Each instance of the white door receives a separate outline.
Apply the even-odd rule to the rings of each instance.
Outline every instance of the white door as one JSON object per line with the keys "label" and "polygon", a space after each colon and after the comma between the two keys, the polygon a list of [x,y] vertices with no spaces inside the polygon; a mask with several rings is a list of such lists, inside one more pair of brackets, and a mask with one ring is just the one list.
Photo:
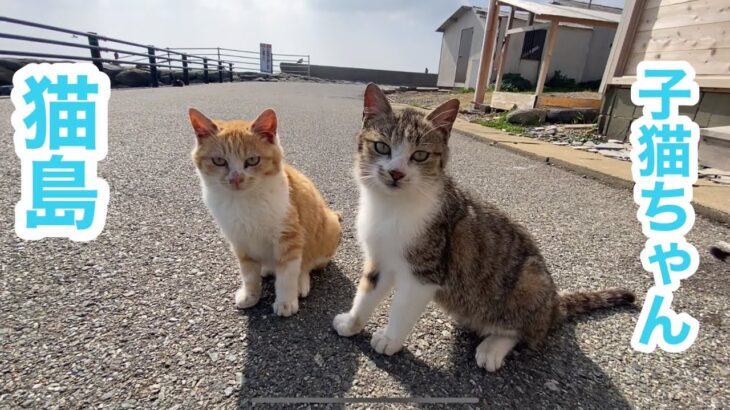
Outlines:
{"label": "white door", "polygon": [[471,45],[473,34],[473,28],[462,29],[460,40],[456,64],[456,69],[454,82],[458,84],[463,84],[466,80],[469,59],[471,51]]}

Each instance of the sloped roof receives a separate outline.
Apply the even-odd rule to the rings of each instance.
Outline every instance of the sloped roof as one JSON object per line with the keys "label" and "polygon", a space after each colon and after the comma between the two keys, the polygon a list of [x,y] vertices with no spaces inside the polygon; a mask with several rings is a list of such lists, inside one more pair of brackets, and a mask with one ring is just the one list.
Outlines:
{"label": "sloped roof", "polygon": [[461,6],[439,26],[436,31],[438,32],[442,32],[451,24],[457,21],[461,16],[467,12],[473,12],[483,16],[487,16],[487,9],[475,6]]}
{"label": "sloped roof", "polygon": [[[614,23],[618,24],[621,16],[621,8],[593,5],[588,10],[587,3],[574,0],[499,0],[501,4],[509,5],[533,13],[537,16],[549,19],[554,17],[559,18],[579,19],[588,22]],[[481,18],[486,19],[488,12],[486,8],[475,6],[461,6],[437,28],[436,32],[444,32],[448,26],[455,22],[464,14],[468,12],[474,12]],[[505,17],[509,15],[509,6],[501,6],[499,15]],[[523,20],[527,20],[527,13],[518,11],[514,17]],[[574,25],[578,27],[590,27],[582,25]]]}
{"label": "sloped roof", "polygon": [[[436,32],[444,32],[447,27],[458,20],[465,13],[470,11],[476,13],[478,17],[486,20],[488,12],[486,8],[475,6],[461,6],[443,23],[437,28]],[[500,16],[507,17],[509,14],[509,7],[500,7]],[[526,21],[527,18],[527,13],[517,12],[516,17]]]}
{"label": "sloped roof", "polygon": [[550,0],[500,0],[500,3],[509,5],[535,14],[536,17],[541,17],[551,19],[569,19],[582,20],[588,22],[594,22],[614,24],[618,24],[621,18],[620,9],[614,9],[617,11],[608,11],[563,5]]}

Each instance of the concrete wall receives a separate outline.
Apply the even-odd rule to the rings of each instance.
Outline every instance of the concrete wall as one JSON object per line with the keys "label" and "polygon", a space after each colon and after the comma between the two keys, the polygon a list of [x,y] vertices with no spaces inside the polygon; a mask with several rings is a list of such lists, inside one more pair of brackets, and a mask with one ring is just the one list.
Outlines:
{"label": "concrete wall", "polygon": [[[363,82],[372,82],[383,85],[390,85],[420,87],[436,87],[437,74],[429,74],[414,72],[394,71],[358,68],[315,65],[310,65],[310,76],[324,79]],[[301,65],[292,63],[280,63],[281,72],[301,75],[307,69],[302,69]]]}
{"label": "concrete wall", "polygon": [[[504,67],[504,73],[514,73],[519,74],[523,77],[534,83],[536,78],[536,70],[537,64],[533,67],[529,60],[520,60],[521,53],[524,41],[525,33],[518,33],[510,36],[510,43],[507,52],[507,56]],[[517,19],[513,23],[513,28],[518,28],[526,26],[526,21]],[[526,62],[529,67],[521,67],[521,62]],[[501,41],[497,44],[501,46]]]}
{"label": "concrete wall", "polygon": [[549,80],[557,69],[563,75],[573,79],[577,82],[581,82],[585,66],[588,59],[590,42],[593,31],[592,29],[586,29],[560,26],[559,29],[547,78]]}
{"label": "concrete wall", "polygon": [[582,76],[579,82],[597,81],[602,79],[617,29],[602,27],[595,27],[591,37],[588,54]]}
{"label": "concrete wall", "polygon": [[[480,18],[474,11],[467,11],[461,15],[457,21],[447,27],[443,33],[438,75],[438,79],[437,83],[439,87],[453,87],[458,86],[475,87],[479,62],[486,23],[486,19]],[[454,82],[456,71],[456,63],[462,29],[473,28],[473,35],[471,45],[471,54],[468,65],[466,79],[467,77],[467,83],[463,85],[458,85]]]}
{"label": "concrete wall", "polygon": [[[561,74],[580,82],[600,80],[603,74],[613,38],[616,29],[606,28],[587,29],[561,26],[559,29],[553,56],[548,74],[548,80],[556,70],[560,70]],[[516,73],[535,84],[539,69],[539,60],[522,60],[521,56],[525,33],[511,35],[504,73]],[[526,25],[525,21],[517,19],[513,25],[514,28],[522,27]]]}
{"label": "concrete wall", "polygon": [[[611,86],[606,91],[599,121],[599,131],[610,138],[628,141],[630,126],[633,120],[642,116],[642,107],[638,107],[632,104],[630,88]],[[725,92],[709,91],[701,89],[699,103],[692,107],[680,107],[679,114],[687,116],[695,122],[702,128],[711,127],[730,126],[730,93]]]}

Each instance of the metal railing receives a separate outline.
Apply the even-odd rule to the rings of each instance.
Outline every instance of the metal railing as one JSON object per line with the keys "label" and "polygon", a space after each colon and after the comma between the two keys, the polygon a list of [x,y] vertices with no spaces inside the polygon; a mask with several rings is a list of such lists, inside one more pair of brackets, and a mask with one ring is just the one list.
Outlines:
{"label": "metal railing", "polygon": [[[73,61],[90,61],[102,71],[107,72],[114,67],[130,66],[149,72],[149,85],[156,88],[161,84],[171,84],[179,80],[187,86],[193,79],[206,83],[215,82],[234,81],[247,72],[260,73],[259,52],[221,48],[161,48],[109,37],[92,32],[84,32],[1,16],[0,23],[35,28],[43,32],[42,37],[15,34],[12,29],[3,31],[4,25],[0,24],[0,39],[8,39],[18,42],[18,49],[13,50],[0,48],[0,56],[37,58],[50,62]],[[309,76],[309,55],[297,55],[273,54],[274,66],[279,66],[275,63],[301,61],[307,70],[300,75]],[[54,46],[53,52],[30,51],[22,44],[27,42]],[[69,41],[61,39],[47,38],[50,34],[67,34],[77,41]],[[68,54],[68,48],[87,51],[89,55]],[[54,51],[59,46],[59,52]]]}
{"label": "metal railing", "polygon": [[[226,58],[226,60],[233,63],[234,70],[243,71],[251,71],[260,72],[260,61],[259,52],[217,47],[174,47],[169,50],[182,51],[194,51],[197,55],[217,57],[217,59]],[[286,54],[272,53],[273,69],[274,73],[281,73],[280,63],[299,63],[302,67],[295,72],[289,70],[286,72],[309,77],[310,73],[310,56],[302,54]]]}

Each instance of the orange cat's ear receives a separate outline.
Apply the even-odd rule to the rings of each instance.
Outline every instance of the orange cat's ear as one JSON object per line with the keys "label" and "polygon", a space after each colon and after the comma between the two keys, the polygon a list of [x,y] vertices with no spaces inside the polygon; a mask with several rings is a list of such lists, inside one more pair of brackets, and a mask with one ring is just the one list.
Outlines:
{"label": "orange cat's ear", "polygon": [[444,102],[427,115],[426,119],[432,123],[435,127],[443,129],[447,132],[450,132],[459,111],[459,106],[460,104],[458,99],[451,99],[451,100]]}
{"label": "orange cat's ear", "polygon": [[260,135],[270,143],[274,143],[275,141],[277,129],[277,120],[276,113],[271,109],[266,109],[255,119],[251,126],[251,130],[258,135]]}
{"label": "orange cat's ear", "polygon": [[200,112],[193,108],[189,108],[189,116],[191,123],[198,138],[201,139],[215,135],[218,131],[217,127],[210,119]]}
{"label": "orange cat's ear", "polygon": [[363,121],[373,118],[380,115],[387,115],[392,113],[392,109],[385,95],[377,85],[373,83],[369,83],[365,89],[364,98]]}

